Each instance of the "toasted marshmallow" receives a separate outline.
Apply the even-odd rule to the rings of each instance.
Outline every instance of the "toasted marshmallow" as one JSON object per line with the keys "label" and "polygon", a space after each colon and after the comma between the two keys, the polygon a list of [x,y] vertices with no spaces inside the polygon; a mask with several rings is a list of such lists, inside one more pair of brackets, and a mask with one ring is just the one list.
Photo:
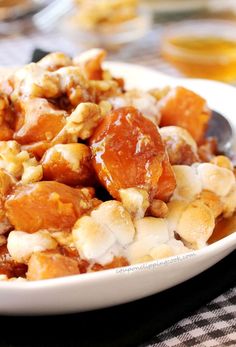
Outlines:
{"label": "toasted marshmallow", "polygon": [[15,261],[22,263],[27,263],[32,254],[35,252],[54,249],[57,247],[57,243],[50,235],[48,231],[43,230],[35,233],[31,234],[21,231],[11,231],[8,237],[7,247],[10,254]]}
{"label": "toasted marshmallow", "polygon": [[197,169],[198,175],[202,183],[202,188],[213,192],[220,196],[226,196],[230,191],[235,183],[235,177],[232,171],[228,169],[209,163],[202,163],[197,166]]}
{"label": "toasted marshmallow", "polygon": [[84,216],[77,221],[72,232],[74,243],[81,257],[87,259],[92,262],[96,262],[100,264],[104,265],[112,261],[115,256],[123,256],[125,247],[132,242],[135,231],[133,223],[129,214],[120,202],[112,200],[102,203],[97,209],[92,211],[91,216]]}
{"label": "toasted marshmallow", "polygon": [[95,260],[105,253],[115,242],[115,237],[108,229],[104,228],[95,221],[92,217],[88,216],[84,216],[78,220],[74,226],[72,233],[74,242],[76,247],[79,252],[81,257],[91,260]]}
{"label": "toasted marshmallow", "polygon": [[166,126],[160,128],[159,131],[161,135],[161,136],[164,140],[169,138],[170,139],[174,142],[179,141],[183,142],[189,145],[194,153],[197,153],[197,145],[195,141],[188,131],[185,129],[181,127],[175,126]]}
{"label": "toasted marshmallow", "polygon": [[143,218],[147,209],[149,206],[149,196],[146,190],[137,188],[128,188],[126,189],[120,189],[119,192],[121,200],[121,201],[123,205],[131,215],[133,218],[138,219]]}
{"label": "toasted marshmallow", "polygon": [[200,201],[196,200],[188,205],[186,209],[185,208],[180,217],[179,221],[177,225],[176,231],[180,236],[185,243],[195,249],[200,248],[204,246],[211,235],[214,229],[215,225],[215,219],[212,211],[210,208]]}
{"label": "toasted marshmallow", "polygon": [[157,259],[152,257],[151,251],[156,248],[160,246],[169,240],[169,235],[166,221],[164,219],[151,217],[145,217],[135,222],[136,231],[135,240],[127,249],[127,257],[131,264],[143,262],[147,257],[151,257],[149,260]]}
{"label": "toasted marshmallow", "polygon": [[153,260],[165,258],[175,255],[174,252],[173,248],[170,245],[166,244],[161,244],[151,249],[150,254]]}
{"label": "toasted marshmallow", "polygon": [[187,253],[191,250],[185,246],[181,240],[177,240],[174,238],[170,238],[166,245],[170,247],[173,253],[173,255],[177,255],[185,253]]}
{"label": "toasted marshmallow", "polygon": [[132,242],[135,232],[134,226],[129,213],[125,209],[120,202],[114,200],[112,201],[108,201],[101,204],[97,209],[92,211],[91,216],[94,220],[104,228],[108,229],[115,237],[118,242],[123,246],[124,246]]}
{"label": "toasted marshmallow", "polygon": [[127,106],[133,106],[139,110],[143,115],[144,116],[153,122],[158,125],[160,122],[160,115],[159,108],[158,104],[156,100],[150,93],[136,90],[131,90],[120,95],[116,96],[110,98],[109,101],[113,106],[114,109]]}
{"label": "toasted marshmallow", "polygon": [[198,201],[200,201],[206,205],[211,209],[213,213],[215,218],[217,218],[223,211],[223,207],[224,205],[220,197],[214,193],[206,190],[203,190],[197,198]]}
{"label": "toasted marshmallow", "polygon": [[177,226],[180,218],[184,210],[187,208],[188,204],[187,202],[179,200],[173,200],[167,204],[168,208],[168,213],[166,219],[166,220],[168,224],[168,228],[171,235],[177,230]]}
{"label": "toasted marshmallow", "polygon": [[135,221],[136,231],[135,241],[127,247],[127,258],[131,264],[139,263],[168,257],[179,254],[188,252],[190,250],[180,241],[175,240],[173,235],[171,235],[168,229],[168,224],[166,219],[147,217]]}
{"label": "toasted marshmallow", "polygon": [[155,243],[155,242],[160,243],[164,243],[168,241],[169,237],[168,229],[167,224],[165,219],[152,217],[145,217],[136,221],[135,222],[136,231],[135,240],[143,240],[144,238],[148,238]]}
{"label": "toasted marshmallow", "polygon": [[173,165],[172,167],[174,171],[176,179],[176,188],[172,197],[172,200],[183,200],[190,201],[192,200],[201,192],[202,188],[201,181],[198,176],[196,172],[194,167],[192,167],[185,165]]}

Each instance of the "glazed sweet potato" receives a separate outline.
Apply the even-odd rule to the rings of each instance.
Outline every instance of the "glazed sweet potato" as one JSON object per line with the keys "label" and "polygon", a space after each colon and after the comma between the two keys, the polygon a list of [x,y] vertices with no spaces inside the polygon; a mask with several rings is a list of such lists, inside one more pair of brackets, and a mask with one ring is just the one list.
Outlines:
{"label": "glazed sweet potato", "polygon": [[155,196],[159,188],[159,179],[162,174],[163,169],[162,164],[165,158],[165,151],[164,146],[156,125],[152,122],[144,117],[139,111],[132,107],[124,107],[111,112],[98,127],[95,132],[90,141],[93,158],[92,159],[95,170],[101,182],[113,197],[119,199],[119,189],[123,188],[136,187],[142,188],[147,190],[151,197]]}
{"label": "glazed sweet potato", "polygon": [[53,180],[73,186],[79,185],[84,186],[92,185],[91,184],[94,180],[94,173],[91,162],[91,155],[89,147],[83,144],[77,143],[73,143],[71,144],[59,144],[47,150],[42,159],[43,173],[45,180]]}
{"label": "glazed sweet potato", "polygon": [[35,183],[17,187],[15,191],[9,196],[5,204],[6,214],[9,220],[16,230],[22,230],[31,233],[41,229],[64,230],[70,230],[78,218],[91,207],[91,196],[88,190],[75,189],[60,183],[52,181],[47,182],[43,181]]}
{"label": "glazed sweet potato", "polygon": [[187,89],[183,87],[177,87],[170,90],[168,93],[160,102],[161,121],[160,126],[176,125],[184,128],[188,130],[197,143],[199,143],[203,140],[211,114],[206,105],[206,101],[202,97]]}
{"label": "glazed sweet potato", "polygon": [[30,98],[22,101],[18,107],[21,110],[18,112],[19,116],[17,127],[18,128],[13,138],[21,144],[28,144],[35,143],[41,141],[51,141],[59,132],[63,127],[65,123],[66,112],[58,109],[52,104],[45,99],[37,98]]}
{"label": "glazed sweet potato", "polygon": [[60,254],[55,252],[46,251],[44,252],[38,252],[33,254],[30,259],[28,266],[27,279],[32,280],[41,280],[46,279],[66,276],[78,274],[80,273],[77,261],[69,257]]}
{"label": "glazed sweet potato", "polygon": [[169,200],[173,193],[176,187],[176,181],[175,176],[170,163],[167,154],[162,164],[162,168],[163,168],[162,174],[158,182],[158,187],[157,191],[155,195],[155,198],[166,202],[169,201]]}

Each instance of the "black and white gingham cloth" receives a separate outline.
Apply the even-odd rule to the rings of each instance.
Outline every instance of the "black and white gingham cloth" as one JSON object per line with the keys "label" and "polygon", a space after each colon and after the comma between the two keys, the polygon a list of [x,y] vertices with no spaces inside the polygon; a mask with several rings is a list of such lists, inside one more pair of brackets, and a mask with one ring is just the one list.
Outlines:
{"label": "black and white gingham cloth", "polygon": [[[142,347],[213,347],[236,346],[236,287],[220,296],[203,307],[191,316],[182,320],[170,328],[164,331]],[[15,37],[10,40],[4,39],[0,40],[0,65],[19,65],[24,64],[30,61],[33,51],[36,47],[48,51],[63,51],[71,55],[75,55],[85,49],[69,39],[53,32],[52,34],[45,36],[34,34],[27,37]],[[178,72],[161,59],[160,55],[157,50],[158,42],[158,31],[153,31],[147,38],[132,45],[132,50],[127,49],[117,53],[110,55],[110,59],[120,60],[156,68],[165,73],[178,76]]]}
{"label": "black and white gingham cloth", "polygon": [[231,347],[236,346],[236,287],[221,295],[196,312],[191,316],[182,320],[179,322],[155,337],[146,347],[218,347],[229,346]]}

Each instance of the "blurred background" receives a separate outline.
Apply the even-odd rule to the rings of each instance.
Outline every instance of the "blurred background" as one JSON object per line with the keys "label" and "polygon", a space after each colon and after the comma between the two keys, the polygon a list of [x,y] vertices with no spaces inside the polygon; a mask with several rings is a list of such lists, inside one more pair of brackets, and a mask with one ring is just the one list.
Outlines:
{"label": "blurred background", "polygon": [[31,61],[34,50],[38,49],[46,51],[61,51],[73,55],[93,47],[105,47],[108,52],[108,59],[129,62],[148,66],[175,76],[185,76],[215,79],[235,84],[236,78],[236,0],[53,0],[0,0],[0,65],[20,65]]}

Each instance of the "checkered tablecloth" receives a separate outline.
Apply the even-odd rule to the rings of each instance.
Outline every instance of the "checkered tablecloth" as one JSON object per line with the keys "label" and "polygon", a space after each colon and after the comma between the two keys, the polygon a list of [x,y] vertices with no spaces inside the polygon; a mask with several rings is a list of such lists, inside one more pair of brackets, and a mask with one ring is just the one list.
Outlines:
{"label": "checkered tablecloth", "polygon": [[[236,346],[236,289],[232,289],[206,305],[189,317],[182,320],[173,326],[152,339],[145,347],[191,347],[195,346],[202,347],[211,347]],[[44,36],[36,34],[26,37],[12,37],[11,40],[3,38],[0,42],[0,65],[19,65],[24,64],[30,61],[33,51],[36,47],[48,51],[63,51],[71,55],[81,52],[84,48],[77,43],[57,33]],[[158,43],[160,35],[160,29],[155,29],[147,38],[136,43],[132,44],[132,49],[123,49],[119,52],[109,54],[109,59],[119,60],[143,65],[160,70],[165,73],[179,76],[178,72],[161,59],[158,49]]]}
{"label": "checkered tablecloth", "polygon": [[149,344],[141,347],[211,347],[236,346],[236,288],[233,288],[209,303],[200,309],[191,316],[182,320],[170,328],[164,331],[153,339]]}

